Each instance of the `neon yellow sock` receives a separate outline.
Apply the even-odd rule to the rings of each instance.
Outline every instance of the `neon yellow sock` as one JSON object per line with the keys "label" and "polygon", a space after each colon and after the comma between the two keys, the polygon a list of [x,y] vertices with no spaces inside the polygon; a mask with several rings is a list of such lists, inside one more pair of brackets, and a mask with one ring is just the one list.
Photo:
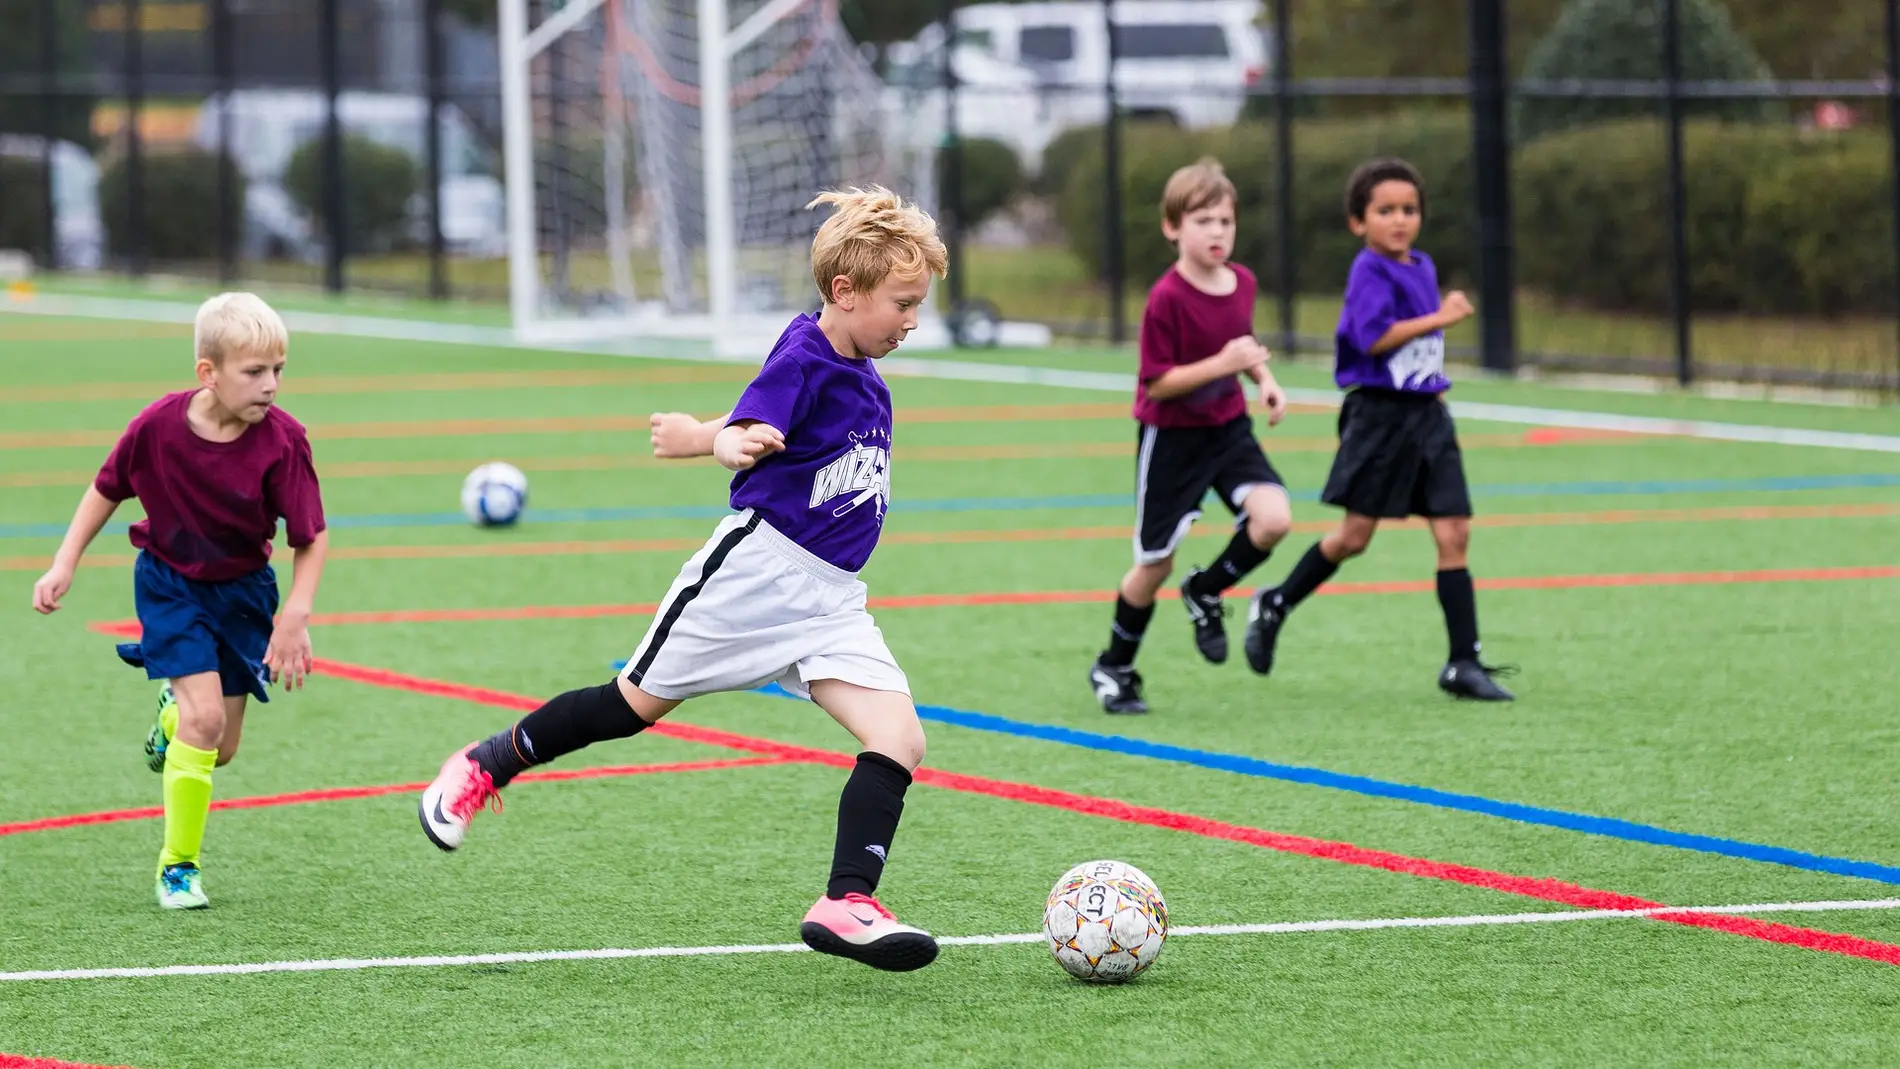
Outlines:
{"label": "neon yellow sock", "polygon": [[217,758],[216,751],[199,749],[174,739],[167,748],[163,780],[165,827],[163,848],[159,860],[160,867],[186,862],[196,863],[200,852],[212,795],[212,774]]}

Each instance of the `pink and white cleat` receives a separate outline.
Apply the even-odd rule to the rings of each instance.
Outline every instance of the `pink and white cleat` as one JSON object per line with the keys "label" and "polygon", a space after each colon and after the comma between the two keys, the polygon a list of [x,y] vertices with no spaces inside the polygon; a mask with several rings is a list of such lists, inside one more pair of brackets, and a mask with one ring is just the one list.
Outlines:
{"label": "pink and white cleat", "polygon": [[938,943],[928,933],[901,923],[873,897],[853,892],[840,900],[822,896],[806,915],[800,927],[801,939],[814,950],[851,959],[881,970],[909,971],[921,968],[934,961],[938,953]]}
{"label": "pink and white cleat", "polygon": [[495,811],[501,812],[500,792],[494,787],[491,775],[468,756],[476,744],[472,743],[447,759],[437,776],[424,791],[419,802],[419,817],[422,828],[430,840],[443,851],[452,851],[460,847],[473,816],[492,800]]}

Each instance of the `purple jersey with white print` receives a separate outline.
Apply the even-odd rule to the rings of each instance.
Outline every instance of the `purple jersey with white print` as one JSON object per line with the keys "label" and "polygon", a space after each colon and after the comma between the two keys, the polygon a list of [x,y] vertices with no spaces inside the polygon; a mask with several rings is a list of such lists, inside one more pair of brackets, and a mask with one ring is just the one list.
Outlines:
{"label": "purple jersey with white print", "polygon": [[728,423],[756,419],[784,433],[785,449],[734,475],[729,503],[734,510],[754,509],[766,522],[812,554],[846,572],[860,571],[875,549],[889,502],[892,407],[889,391],[869,359],[844,357],[834,349],[811,315],[800,315],[791,322],[728,417]]}
{"label": "purple jersey with white print", "polygon": [[1372,355],[1367,350],[1396,323],[1436,313],[1442,305],[1435,267],[1428,255],[1413,249],[1410,263],[1401,263],[1368,249],[1360,251],[1351,268],[1336,336],[1335,382],[1342,389],[1365,387],[1425,394],[1441,394],[1452,386],[1444,371],[1444,332],[1435,330],[1384,354]]}

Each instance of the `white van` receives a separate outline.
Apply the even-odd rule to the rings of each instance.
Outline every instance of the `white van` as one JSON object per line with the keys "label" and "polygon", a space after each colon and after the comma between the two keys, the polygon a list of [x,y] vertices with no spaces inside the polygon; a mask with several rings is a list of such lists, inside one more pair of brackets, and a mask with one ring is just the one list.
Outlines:
{"label": "white van", "polygon": [[[1100,124],[1107,115],[1103,91],[1109,73],[1109,29],[1102,5],[1088,0],[1047,0],[1022,4],[979,3],[957,9],[953,68],[961,87],[957,115],[960,135],[998,139],[1013,146],[1033,170],[1050,139],[1067,128]],[[1191,129],[1229,125],[1238,120],[1248,91],[1267,77],[1269,52],[1259,0],[1114,0],[1115,86],[1120,107],[1130,117],[1163,119]],[[893,83],[914,93],[939,89],[943,42],[940,25],[933,24],[914,39],[891,48]],[[940,127],[941,100],[906,100],[905,111]]]}
{"label": "white van", "polygon": [[[306,219],[282,187],[283,174],[297,148],[322,136],[327,115],[324,93],[312,90],[238,90],[229,95],[231,155],[247,181],[245,257],[260,258],[280,253],[311,260],[322,254],[311,220]],[[478,138],[471,122],[457,107],[445,105],[438,121],[442,146],[442,227],[446,243],[454,252],[491,256],[506,253],[505,203],[492,155]],[[418,95],[347,91],[338,95],[338,116],[343,130],[404,151],[422,168],[426,166],[427,99]],[[201,148],[216,151],[226,100],[213,93],[200,108],[194,139]],[[411,206],[418,238],[426,236],[425,192]]]}

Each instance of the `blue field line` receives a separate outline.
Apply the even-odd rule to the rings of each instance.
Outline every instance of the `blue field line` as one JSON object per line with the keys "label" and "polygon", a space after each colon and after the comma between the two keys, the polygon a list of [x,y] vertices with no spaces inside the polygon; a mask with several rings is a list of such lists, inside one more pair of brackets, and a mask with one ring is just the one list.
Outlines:
{"label": "blue field line", "polygon": [[[1900,486],[1900,473],[1851,474],[1659,481],[1588,481],[1557,483],[1479,484],[1470,488],[1476,498],[1641,495],[1732,492],[1759,493]],[[900,499],[890,504],[893,512],[916,513],[1133,508],[1133,498],[1125,494]],[[724,505],[686,505],[600,508],[530,509],[524,516],[528,524],[597,523],[668,519],[721,519],[732,511]],[[329,526],[344,529],[461,526],[469,522],[459,512],[338,515],[328,517]],[[64,524],[0,524],[0,538],[59,538],[65,534]],[[130,525],[112,522],[102,533],[123,534]],[[1317,501],[1318,491],[1294,492],[1294,500]]]}
{"label": "blue field line", "polygon": [[[1622,820],[1498,800],[1316,768],[1276,763],[1254,758],[1051,725],[1024,722],[982,713],[921,704],[916,707],[921,719],[986,732],[1048,741],[1087,749],[1129,755],[1461,811],[1646,844],[1670,847],[1900,885],[1900,867],[1805,852],[1788,848],[1684,832]],[[795,697],[774,683],[756,692],[785,699]]]}

